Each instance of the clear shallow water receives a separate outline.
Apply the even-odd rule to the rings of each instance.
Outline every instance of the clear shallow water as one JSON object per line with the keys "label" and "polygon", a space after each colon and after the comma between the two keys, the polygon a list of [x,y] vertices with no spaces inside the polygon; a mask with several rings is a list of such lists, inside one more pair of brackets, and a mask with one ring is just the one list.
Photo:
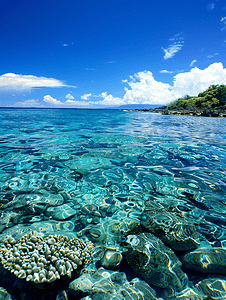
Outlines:
{"label": "clear shallow water", "polygon": [[[0,109],[0,207],[1,211],[0,236],[2,242],[8,234],[18,238],[28,230],[37,230],[46,233],[57,230],[61,232],[79,232],[79,236],[92,240],[97,250],[101,248],[102,254],[110,246],[123,255],[123,261],[114,269],[125,272],[129,281],[135,276],[147,282],[144,272],[135,268],[123,251],[127,245],[128,239],[148,232],[159,238],[169,248],[174,252],[183,264],[181,268],[188,277],[187,281],[174,290],[174,284],[170,281],[157,286],[152,282],[148,282],[157,292],[157,296],[166,299],[183,299],[178,296],[189,286],[192,290],[200,281],[213,276],[223,282],[225,273],[221,271],[205,272],[200,269],[194,271],[194,264],[197,264],[198,254],[193,254],[190,267],[183,256],[197,249],[206,249],[202,254],[216,265],[221,263],[215,261],[207,250],[226,247],[226,207],[225,203],[226,175],[226,118],[209,118],[185,116],[169,116],[140,112],[106,110],[34,109]],[[63,212],[65,203],[77,213],[67,217],[67,211],[62,218],[47,211],[47,207],[57,207]],[[138,231],[122,229],[120,233],[111,231],[109,227],[116,224],[121,228],[128,227],[133,221],[139,227]],[[156,222],[148,225],[143,221],[149,214]],[[168,222],[160,220],[159,211],[173,220]],[[99,262],[96,254],[96,265],[104,266],[107,271],[113,267]],[[95,238],[91,230],[96,230],[105,238]],[[192,249],[188,249],[187,242],[177,247],[181,240],[187,240]],[[167,235],[178,236],[172,241],[163,236]],[[202,291],[196,292],[200,295],[207,289],[206,284]],[[226,256],[221,253],[219,257],[224,260]],[[87,208],[94,211],[87,213]],[[56,195],[62,195],[59,200]],[[158,269],[164,268],[159,264]],[[42,197],[39,201],[35,197]]]}

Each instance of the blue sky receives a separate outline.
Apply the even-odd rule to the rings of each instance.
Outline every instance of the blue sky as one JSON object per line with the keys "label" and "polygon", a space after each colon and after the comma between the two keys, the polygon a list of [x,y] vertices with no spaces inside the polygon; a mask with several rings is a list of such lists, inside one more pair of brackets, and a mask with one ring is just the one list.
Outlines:
{"label": "blue sky", "polygon": [[115,106],[127,104],[165,104],[187,94],[194,95],[205,89],[212,84],[226,84],[226,0],[211,1],[201,0],[180,1],[124,0],[85,0],[81,1],[73,0],[60,1],[56,0],[8,0],[0,2],[0,106],[33,107],[74,107],[93,108]]}

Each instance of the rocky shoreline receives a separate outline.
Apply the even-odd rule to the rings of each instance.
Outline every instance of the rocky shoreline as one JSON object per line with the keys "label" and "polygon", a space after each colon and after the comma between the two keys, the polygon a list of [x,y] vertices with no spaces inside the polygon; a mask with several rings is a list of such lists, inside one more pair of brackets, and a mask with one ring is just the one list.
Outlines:
{"label": "rocky shoreline", "polygon": [[195,116],[214,117],[226,117],[226,107],[208,108],[201,109],[199,108],[189,108],[191,109],[176,108],[164,106],[164,107],[157,108],[153,109],[137,109],[134,111],[143,111],[147,112],[160,113],[164,115],[188,115]]}

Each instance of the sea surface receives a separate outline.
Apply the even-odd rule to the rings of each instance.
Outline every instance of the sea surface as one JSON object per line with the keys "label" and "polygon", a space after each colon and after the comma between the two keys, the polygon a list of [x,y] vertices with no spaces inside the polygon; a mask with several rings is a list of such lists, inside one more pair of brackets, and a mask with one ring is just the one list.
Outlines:
{"label": "sea surface", "polygon": [[[34,287],[28,288],[25,279],[18,279],[1,270],[0,275],[0,286],[6,290],[13,299],[191,299],[226,299],[226,118],[214,118],[156,114],[145,112],[113,110],[53,109],[0,109],[0,243],[10,236],[17,240],[30,231],[41,232],[45,234],[61,234],[78,237],[94,244],[93,260],[86,267],[86,274],[92,275],[100,270],[102,275],[92,277],[93,287],[88,286],[85,292],[76,294],[77,290],[72,293],[67,286],[47,292]],[[123,281],[113,279],[113,274],[124,274]],[[93,286],[105,278],[98,290]]]}

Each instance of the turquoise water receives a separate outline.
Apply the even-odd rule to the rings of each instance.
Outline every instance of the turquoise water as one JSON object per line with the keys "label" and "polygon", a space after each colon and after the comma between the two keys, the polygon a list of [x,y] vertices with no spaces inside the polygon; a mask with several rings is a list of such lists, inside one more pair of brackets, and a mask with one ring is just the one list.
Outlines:
{"label": "turquoise water", "polygon": [[[224,249],[226,245],[226,207],[225,200],[226,180],[226,119],[185,116],[168,116],[143,112],[108,110],[37,109],[36,109],[0,109],[0,206],[1,211],[0,236],[1,243],[9,235],[19,239],[27,230],[35,230],[47,233],[55,231],[79,232],[79,236],[92,240],[97,250],[102,246],[102,252],[112,246],[124,259],[113,267],[102,263],[103,268],[118,270],[126,273],[128,281],[136,276],[141,280],[148,281],[142,271],[133,266],[124,251],[129,236],[133,236],[148,232],[158,238],[176,254],[187,280],[179,289],[170,283],[156,285],[152,282],[147,282],[157,293],[156,297],[182,299],[176,297],[188,287],[201,295],[207,287],[195,291],[195,285],[207,278],[215,278],[223,282],[226,272],[218,270],[222,260],[226,260],[226,254],[220,253],[217,263],[207,249]],[[203,255],[217,267],[212,271],[200,269],[194,270],[194,265],[198,263],[198,254],[193,254],[188,263],[183,257],[194,249],[204,249]],[[139,228],[138,232],[123,229],[120,234],[106,229],[117,223],[122,227],[134,221]],[[62,212],[65,203],[75,212],[68,217],[67,212],[61,217],[47,212],[47,208],[56,207]],[[159,218],[154,225],[148,225],[143,221],[150,212],[153,219]],[[106,228],[98,235],[105,234],[104,238],[95,238],[91,231],[98,228]],[[192,245],[197,244],[191,249],[183,244],[177,247],[177,239],[187,240]],[[173,220],[173,225],[160,220],[160,211]],[[181,237],[169,241],[167,234]],[[95,269],[101,264],[95,255]],[[180,229],[173,227],[176,223],[180,224]],[[41,197],[43,201],[36,201],[35,197]],[[2,281],[2,287],[8,286]]]}

